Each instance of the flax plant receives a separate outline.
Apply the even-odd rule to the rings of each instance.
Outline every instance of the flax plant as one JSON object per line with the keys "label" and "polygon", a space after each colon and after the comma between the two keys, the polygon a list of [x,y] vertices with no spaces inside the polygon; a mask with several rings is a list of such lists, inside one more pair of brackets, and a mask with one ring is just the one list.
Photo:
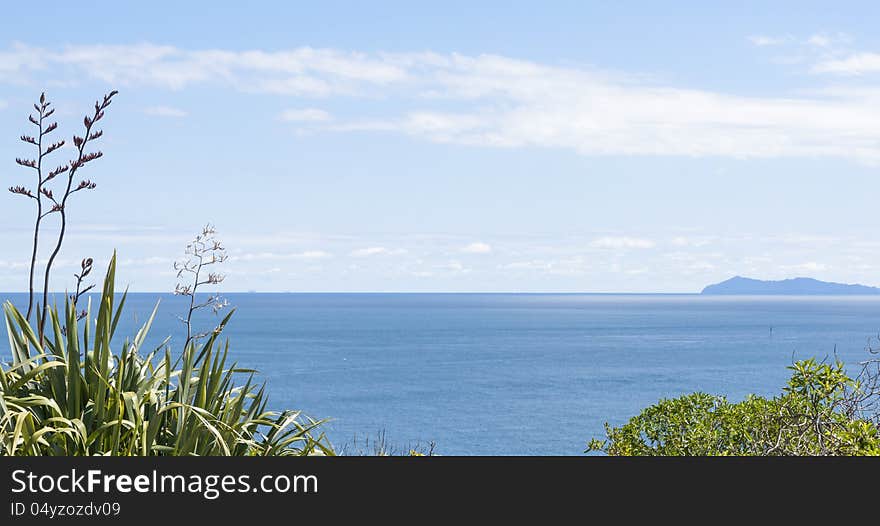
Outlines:
{"label": "flax plant", "polygon": [[174,360],[167,340],[148,351],[144,346],[159,304],[134,337],[123,342],[114,354],[116,329],[127,297],[114,291],[116,260],[114,253],[106,275],[95,318],[89,300],[83,325],[77,323],[78,313],[69,297],[62,315],[56,308],[48,308],[49,329],[43,339],[23,314],[8,301],[3,307],[13,360],[0,368],[0,455],[109,455],[132,456],[167,455],[328,455],[335,454],[323,434],[315,434],[320,423],[294,411],[268,411],[265,386],[255,383],[252,371],[228,362],[229,343],[220,341],[221,332],[233,313],[228,313],[215,331],[200,342],[189,340]]}

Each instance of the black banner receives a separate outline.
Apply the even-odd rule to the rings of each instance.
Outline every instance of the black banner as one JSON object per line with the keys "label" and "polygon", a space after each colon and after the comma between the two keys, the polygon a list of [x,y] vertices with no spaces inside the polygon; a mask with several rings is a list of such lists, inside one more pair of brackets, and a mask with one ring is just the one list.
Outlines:
{"label": "black banner", "polygon": [[[410,517],[417,523],[422,521],[410,515],[414,507],[427,516],[452,516],[477,510],[502,516],[564,511],[590,514],[603,509],[626,515],[645,513],[677,513],[686,503],[727,502],[730,514],[744,511],[734,504],[742,498],[749,506],[781,504],[791,495],[804,499],[804,490],[821,492],[826,497],[835,491],[835,481],[852,480],[852,473],[873,473],[880,461],[861,459],[759,459],[551,457],[421,457],[128,458],[5,458],[0,458],[0,492],[3,496],[1,524],[153,523],[166,521],[211,520],[223,525],[242,520],[252,524],[264,517],[287,517],[293,520],[347,518],[354,512],[377,518]],[[856,496],[857,484],[848,484],[849,499]]]}

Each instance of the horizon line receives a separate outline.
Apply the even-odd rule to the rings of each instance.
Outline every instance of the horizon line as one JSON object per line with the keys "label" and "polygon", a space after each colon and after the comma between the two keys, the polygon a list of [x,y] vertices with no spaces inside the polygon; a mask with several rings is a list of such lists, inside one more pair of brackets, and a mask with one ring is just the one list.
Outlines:
{"label": "horizon line", "polygon": [[[555,291],[433,291],[427,290],[421,291],[417,290],[411,291],[383,291],[379,290],[361,291],[312,291],[270,290],[265,291],[253,290],[234,290],[232,291],[210,291],[202,292],[198,294],[217,294],[221,295],[228,294],[505,294],[509,295],[522,294],[547,295],[551,294],[564,295],[701,295],[701,292],[623,292]],[[130,291],[116,291],[115,294],[150,294],[175,295],[173,291],[128,290]],[[0,295],[13,294],[27,295],[29,291],[0,291]],[[49,292],[50,295],[69,295],[69,292],[55,291],[57,292]],[[101,295],[100,291],[84,293],[84,296]]]}

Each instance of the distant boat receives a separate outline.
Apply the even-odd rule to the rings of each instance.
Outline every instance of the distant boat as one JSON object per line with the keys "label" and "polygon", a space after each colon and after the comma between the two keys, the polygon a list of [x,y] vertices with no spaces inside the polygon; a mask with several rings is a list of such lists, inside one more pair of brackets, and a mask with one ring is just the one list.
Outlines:
{"label": "distant boat", "polygon": [[702,290],[701,294],[710,295],[876,295],[880,294],[880,288],[856,284],[845,284],[820,281],[815,279],[802,277],[777,281],[765,281],[737,276],[720,283],[707,286]]}

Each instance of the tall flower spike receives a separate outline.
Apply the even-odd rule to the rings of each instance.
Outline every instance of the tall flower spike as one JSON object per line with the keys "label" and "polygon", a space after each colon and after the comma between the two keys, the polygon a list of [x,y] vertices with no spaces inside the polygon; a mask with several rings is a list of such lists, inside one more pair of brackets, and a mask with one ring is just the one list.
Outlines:
{"label": "tall flower spike", "polygon": [[[91,131],[95,121],[102,117],[111,94],[115,94],[115,90],[109,94],[104,96],[104,103],[97,106],[93,115],[86,115],[83,119],[85,130],[82,136],[74,135],[72,139],[76,149],[76,158],[50,172],[44,182],[53,178],[62,173],[66,173],[66,184],[64,192],[51,200],[53,205],[50,212],[60,212],[60,225],[53,248],[46,262],[43,280],[42,303],[41,302],[42,315],[38,314],[39,324],[39,335],[42,339],[47,317],[48,295],[51,271],[64,242],[67,224],[67,202],[69,197],[77,191],[94,189],[97,185],[86,178],[75,184],[78,170],[87,163],[101,157],[103,153],[99,151],[89,153],[85,151],[88,144],[91,140],[101,137],[100,130]],[[48,101],[43,98],[38,125],[42,123],[49,105]],[[45,129],[52,132],[57,126],[53,123]],[[49,147],[52,150],[60,148],[64,142]]]}

